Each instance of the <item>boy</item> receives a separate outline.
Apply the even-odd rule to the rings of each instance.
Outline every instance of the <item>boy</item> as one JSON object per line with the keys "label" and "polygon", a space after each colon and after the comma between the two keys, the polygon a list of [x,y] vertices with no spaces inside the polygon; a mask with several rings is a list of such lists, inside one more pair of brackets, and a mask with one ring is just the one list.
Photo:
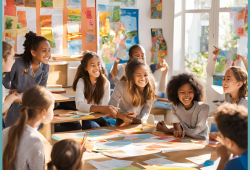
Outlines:
{"label": "boy", "polygon": [[[247,133],[248,125],[248,114],[247,109],[243,106],[238,106],[234,104],[229,104],[227,103],[222,105],[217,109],[217,113],[215,116],[215,121],[219,130],[221,134],[220,135],[223,145],[217,148],[217,152],[221,159],[218,167],[217,170],[247,170],[248,153],[248,141],[247,143],[248,135],[248,131]],[[238,155],[238,157],[233,159],[229,160],[231,154]]]}

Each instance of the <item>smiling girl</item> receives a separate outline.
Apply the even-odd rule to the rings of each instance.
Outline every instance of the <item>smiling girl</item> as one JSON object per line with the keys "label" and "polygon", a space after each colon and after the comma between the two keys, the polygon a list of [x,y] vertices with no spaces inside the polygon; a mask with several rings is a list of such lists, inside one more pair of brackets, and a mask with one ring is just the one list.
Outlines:
{"label": "smiling girl", "polygon": [[[49,66],[48,62],[51,56],[50,51],[50,47],[49,43],[45,37],[38,36],[34,33],[30,31],[30,32],[25,35],[26,39],[23,45],[24,47],[24,52],[21,57],[17,58],[10,72],[7,72],[3,80],[3,85],[8,88],[12,91],[16,91],[19,93],[23,93],[27,88],[38,85],[45,86],[46,88],[49,71]],[[20,115],[19,110],[22,102],[23,101],[19,100],[14,102],[8,111],[5,121],[6,128],[14,124]]]}
{"label": "smiling girl", "polygon": [[172,77],[167,86],[167,97],[173,104],[171,108],[171,112],[173,115],[172,121],[175,128],[168,129],[163,121],[157,124],[157,130],[162,131],[167,134],[172,134],[176,137],[182,138],[186,135],[195,138],[202,139],[206,139],[208,136],[208,129],[207,120],[209,112],[209,105],[205,104],[206,103],[201,102],[203,97],[204,91],[203,83],[199,81],[197,77],[192,74],[187,73],[183,73]]}
{"label": "smiling girl", "polygon": [[128,125],[132,123],[144,123],[147,121],[155,96],[155,85],[153,76],[150,71],[149,67],[143,60],[135,58],[130,61],[127,66],[125,72],[125,76],[121,80],[121,81],[116,84],[114,91],[109,102],[109,104],[115,107],[119,107],[120,109],[116,116],[117,119],[116,124],[117,125],[123,124],[120,126]]}

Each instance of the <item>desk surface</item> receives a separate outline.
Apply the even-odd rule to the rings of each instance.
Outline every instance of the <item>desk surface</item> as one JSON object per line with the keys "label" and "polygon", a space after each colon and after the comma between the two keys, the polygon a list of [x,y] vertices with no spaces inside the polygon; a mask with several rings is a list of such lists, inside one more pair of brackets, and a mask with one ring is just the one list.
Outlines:
{"label": "desk surface", "polygon": [[[197,156],[205,154],[211,154],[211,159],[209,159],[213,161],[218,158],[215,146],[210,146],[205,143],[204,144],[204,140],[200,140],[187,137],[184,138],[187,139],[194,139],[192,140],[203,142],[203,143],[199,143],[199,145],[188,150],[177,151],[173,152],[161,153],[146,155],[134,157],[129,158],[121,159],[122,160],[134,161],[132,165],[132,166],[137,167],[143,169],[142,167],[137,164],[138,163],[142,165],[146,165],[147,164],[142,161],[144,161],[155,158],[159,158],[158,156],[160,155],[165,157],[169,160],[181,163],[192,163],[192,162],[184,158]],[[89,154],[90,156],[90,153],[84,153],[83,158],[84,162],[83,165],[83,169],[89,169],[87,170],[97,169],[90,164],[85,161],[89,160],[102,161],[110,160],[113,158],[106,156],[100,156],[92,158],[88,158],[84,159],[85,155],[87,158]],[[90,129],[88,130],[83,130],[67,132],[55,133],[54,136],[58,137],[61,139],[73,139],[79,142],[80,142],[80,139],[73,136],[67,133],[77,133],[81,132],[90,131]],[[139,125],[130,125],[128,126],[123,127],[111,126],[113,127],[97,128],[98,129],[102,129],[119,130],[123,130],[133,128]],[[168,142],[173,145],[177,145],[180,143],[178,142]],[[153,133],[164,134],[161,132],[155,132]],[[54,138],[53,143],[57,142]],[[168,135],[169,137],[173,137],[174,138],[172,135]]]}
{"label": "desk surface", "polygon": [[[55,103],[63,102],[74,101],[76,100],[73,98],[69,98],[64,96],[60,94],[54,94],[55,99]],[[64,88],[66,91],[66,93],[61,93],[64,94],[71,96],[74,96],[75,98],[75,91],[71,88],[73,87],[68,87],[70,88]]]}

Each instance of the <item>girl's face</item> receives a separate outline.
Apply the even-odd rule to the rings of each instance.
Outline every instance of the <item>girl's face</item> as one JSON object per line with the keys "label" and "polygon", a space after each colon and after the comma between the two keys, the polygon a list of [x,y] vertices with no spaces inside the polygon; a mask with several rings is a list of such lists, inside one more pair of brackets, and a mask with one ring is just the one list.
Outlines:
{"label": "girl's face", "polygon": [[149,74],[149,70],[144,66],[140,66],[142,67],[138,67],[135,71],[133,77],[134,77],[134,81],[137,86],[143,90],[146,85],[148,84],[149,80],[148,76]]}
{"label": "girl's face", "polygon": [[43,119],[42,123],[45,124],[49,124],[52,120],[54,116],[54,111],[53,113],[54,105],[54,95],[53,97],[53,101],[47,111],[46,110],[44,117],[43,115]]}
{"label": "girl's face", "polygon": [[240,87],[242,86],[242,82],[237,82],[236,78],[234,76],[233,71],[229,69],[230,70],[227,70],[223,79],[222,84],[223,89],[225,93],[231,93],[229,94],[236,92],[234,91],[239,91]]}
{"label": "girl's face", "polygon": [[2,71],[5,72],[10,72],[13,65],[15,61],[14,52],[13,48],[12,47],[10,54],[11,55],[6,56],[6,59],[3,58],[2,63]]}
{"label": "girl's face", "polygon": [[188,83],[187,83],[183,85],[178,89],[178,97],[179,99],[186,109],[188,108],[190,109],[193,105],[192,100],[193,102],[194,94],[194,90],[192,86]]}
{"label": "girl's face", "polygon": [[100,76],[101,68],[101,62],[98,57],[93,57],[88,61],[87,68],[84,70],[88,71],[90,77],[91,76],[95,78],[98,78]]}
{"label": "girl's face", "polygon": [[143,59],[144,61],[144,57],[145,51],[139,47],[138,47],[134,49],[133,48],[132,57],[131,55],[132,59],[134,58]]}
{"label": "girl's face", "polygon": [[51,57],[50,49],[50,45],[48,41],[41,41],[39,44],[39,46],[35,52],[35,50],[31,50],[31,53],[33,57],[34,58],[40,62],[45,63],[43,64],[48,64],[49,60]]}

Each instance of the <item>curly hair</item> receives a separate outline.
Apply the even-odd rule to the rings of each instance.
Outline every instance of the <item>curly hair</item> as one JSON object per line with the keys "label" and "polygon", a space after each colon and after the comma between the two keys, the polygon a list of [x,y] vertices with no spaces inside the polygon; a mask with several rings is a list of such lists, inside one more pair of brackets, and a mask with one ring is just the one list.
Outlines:
{"label": "curly hair", "polygon": [[[150,104],[152,105],[155,97],[155,81],[153,76],[148,65],[141,59],[134,58],[128,63],[125,69],[125,75],[126,76],[122,77],[121,81],[126,81],[127,91],[131,97],[132,101],[132,105],[135,107],[139,106],[146,102],[146,100],[150,100]],[[143,94],[140,93],[138,88],[134,81],[134,74],[135,70],[139,67],[146,67],[149,71],[149,76],[148,74],[149,80],[143,91]]]}
{"label": "curly hair", "polygon": [[183,85],[187,83],[191,85],[193,87],[194,91],[194,99],[192,100],[198,101],[202,101],[204,94],[204,86],[203,84],[194,74],[190,73],[181,73],[181,74],[174,76],[172,76],[167,86],[166,93],[167,91],[167,97],[169,101],[173,102],[174,105],[177,105],[180,101],[178,97],[178,89]]}
{"label": "curly hair", "polygon": [[[145,50],[144,47],[138,44],[131,46],[129,50],[129,61],[126,63],[128,63],[133,59],[132,56],[134,49],[139,48],[144,52],[144,55],[145,55]],[[145,61],[146,56],[145,56],[144,56],[144,63]]]}
{"label": "curly hair", "polygon": [[224,137],[228,138],[235,142],[238,146],[239,147],[243,149],[247,149],[248,147],[248,115],[247,108],[241,105],[239,105],[226,103],[218,107],[218,108],[214,117],[215,121],[217,125],[218,129]]}
{"label": "curly hair", "polygon": [[230,67],[228,70],[232,70],[235,78],[236,78],[237,82],[242,82],[243,84],[239,90],[238,95],[239,95],[239,99],[244,98],[245,98],[248,90],[247,74],[246,72],[243,68],[235,66]]}
{"label": "curly hair", "polygon": [[22,55],[25,66],[25,69],[22,71],[27,74],[28,74],[28,69],[30,61],[32,61],[32,57],[31,50],[35,50],[36,51],[39,46],[40,42],[43,41],[47,41],[47,39],[46,38],[41,36],[37,36],[35,32],[29,31],[25,36],[26,40],[25,40],[23,45],[24,47],[24,53]]}
{"label": "curly hair", "polygon": [[76,87],[79,79],[82,78],[84,82],[85,89],[84,90],[84,95],[87,100],[88,103],[91,103],[92,101],[93,100],[95,104],[99,104],[101,101],[104,95],[104,88],[106,81],[108,81],[106,77],[105,76],[105,70],[102,66],[101,68],[100,75],[97,79],[96,85],[94,91],[91,83],[88,71],[84,70],[86,69],[88,65],[88,61],[94,57],[96,57],[101,61],[100,57],[94,52],[89,51],[85,53],[84,52],[81,62],[82,63],[78,66],[76,74],[74,78],[73,85],[73,90],[76,91]]}

